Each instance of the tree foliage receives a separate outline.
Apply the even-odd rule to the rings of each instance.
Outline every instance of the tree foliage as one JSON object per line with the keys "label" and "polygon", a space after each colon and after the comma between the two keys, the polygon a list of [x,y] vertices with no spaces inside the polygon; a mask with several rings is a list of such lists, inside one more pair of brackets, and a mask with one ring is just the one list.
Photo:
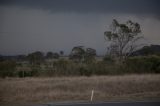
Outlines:
{"label": "tree foliage", "polygon": [[44,54],[42,52],[38,51],[28,54],[28,56],[27,56],[30,63],[33,64],[37,64],[37,65],[42,63],[43,61],[44,63]]}
{"label": "tree foliage", "polygon": [[85,50],[83,46],[75,46],[77,47],[73,47],[73,48],[70,55],[70,59],[77,61],[82,61],[84,58],[85,54]]}
{"label": "tree foliage", "polygon": [[59,59],[59,57],[60,57],[58,53],[53,53],[53,58],[55,59]]}
{"label": "tree foliage", "polygon": [[96,55],[96,50],[91,48],[86,48],[82,46],[77,46],[73,48],[70,55],[70,59],[72,59],[81,62],[79,61],[83,62],[86,61],[87,62],[93,60]]}
{"label": "tree foliage", "polygon": [[62,56],[64,55],[64,51],[61,50],[60,53],[61,57]]}
{"label": "tree foliage", "polygon": [[7,60],[0,62],[0,77],[10,77],[14,76],[16,67],[16,62],[11,60]]}
{"label": "tree foliage", "polygon": [[95,49],[91,48],[87,48],[86,51],[85,56],[85,60],[87,63],[91,63],[91,62],[95,61],[96,51]]}
{"label": "tree foliage", "polygon": [[46,57],[48,59],[52,59],[53,57],[53,53],[51,52],[47,52]]}
{"label": "tree foliage", "polygon": [[136,42],[142,38],[144,38],[139,34],[141,33],[141,29],[139,24],[135,22],[133,22],[130,20],[129,19],[126,23],[122,24],[120,23],[115,19],[114,19],[111,25],[111,27],[110,31],[106,31],[104,32],[105,38],[106,41],[110,42],[109,51],[110,49],[110,54],[116,56],[121,61],[130,55],[136,48],[140,46],[141,45],[137,45]]}

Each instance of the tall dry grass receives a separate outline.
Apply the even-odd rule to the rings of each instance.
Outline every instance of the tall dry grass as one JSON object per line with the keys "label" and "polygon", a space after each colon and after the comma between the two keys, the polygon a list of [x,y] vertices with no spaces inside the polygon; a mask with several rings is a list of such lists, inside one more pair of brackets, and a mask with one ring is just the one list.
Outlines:
{"label": "tall dry grass", "polygon": [[153,98],[159,99],[160,97],[160,75],[147,74],[145,75],[134,75],[112,76],[103,76],[81,77],[64,77],[42,78],[12,78],[0,79],[0,104],[3,103],[45,103],[50,102],[71,101],[89,101],[90,99],[91,91],[93,88],[95,92],[94,95],[93,100],[96,101],[107,101],[134,100],[138,100],[155,99]]}

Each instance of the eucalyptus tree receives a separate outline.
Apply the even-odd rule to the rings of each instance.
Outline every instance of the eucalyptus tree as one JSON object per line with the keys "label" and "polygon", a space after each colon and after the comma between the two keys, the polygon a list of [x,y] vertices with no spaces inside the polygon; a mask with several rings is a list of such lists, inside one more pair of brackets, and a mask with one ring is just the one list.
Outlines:
{"label": "eucalyptus tree", "polygon": [[48,59],[52,59],[53,57],[53,52],[47,52],[46,57]]}
{"label": "eucalyptus tree", "polygon": [[87,48],[85,52],[86,52],[85,55],[85,61],[88,63],[90,63],[94,61],[95,59],[96,54],[96,50],[92,48]]}
{"label": "eucalyptus tree", "polygon": [[72,59],[80,62],[81,60],[81,63],[84,59],[85,55],[85,50],[84,46],[75,46],[77,47],[73,47],[73,48],[70,55],[70,59]]}
{"label": "eucalyptus tree", "polygon": [[92,61],[96,55],[96,50],[91,48],[86,48],[83,46],[77,46],[73,48],[70,55],[70,58],[80,62],[88,61]]}
{"label": "eucalyptus tree", "polygon": [[27,59],[28,57],[29,62],[32,64],[37,64],[38,65],[42,63],[42,61],[43,63],[45,59],[44,58],[44,54],[42,52],[38,51],[28,54]]}
{"label": "eucalyptus tree", "polygon": [[59,57],[60,57],[58,53],[54,52],[56,53],[53,53],[53,58],[55,59],[59,59]]}
{"label": "eucalyptus tree", "polygon": [[115,19],[114,18],[110,28],[110,31],[106,31],[104,32],[105,40],[109,42],[110,46],[109,45],[110,54],[115,56],[119,58],[118,59],[121,63],[124,60],[133,53],[133,51],[137,49],[140,45],[136,42],[144,37],[141,35],[141,31],[140,24],[136,22],[131,22],[133,21],[129,20],[124,23],[120,23]]}

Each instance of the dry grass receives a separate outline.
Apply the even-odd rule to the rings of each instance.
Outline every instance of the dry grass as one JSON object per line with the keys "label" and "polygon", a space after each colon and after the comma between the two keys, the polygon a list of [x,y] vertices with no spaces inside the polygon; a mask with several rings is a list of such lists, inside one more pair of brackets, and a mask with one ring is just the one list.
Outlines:
{"label": "dry grass", "polygon": [[131,100],[138,100],[155,99],[155,98],[160,100],[160,75],[153,75],[149,74],[147,75],[135,75],[113,76],[103,76],[81,77],[68,77],[40,78],[12,78],[0,79],[0,104],[3,103],[45,103],[50,102],[71,101],[89,101],[91,93],[91,90],[94,88],[95,92],[93,100],[96,101],[110,101]]}

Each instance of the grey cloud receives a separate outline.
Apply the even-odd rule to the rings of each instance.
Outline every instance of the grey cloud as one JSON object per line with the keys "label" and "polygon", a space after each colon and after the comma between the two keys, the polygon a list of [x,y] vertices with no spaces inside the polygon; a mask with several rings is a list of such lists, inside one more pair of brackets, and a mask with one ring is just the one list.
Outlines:
{"label": "grey cloud", "polygon": [[160,14],[160,9],[159,4],[160,6],[160,1],[158,0],[1,0],[0,3],[2,5],[7,5],[20,6],[29,8],[33,8],[49,10],[53,12],[73,12],[86,13],[90,12],[103,13],[123,13],[142,14],[149,14],[159,16]]}

